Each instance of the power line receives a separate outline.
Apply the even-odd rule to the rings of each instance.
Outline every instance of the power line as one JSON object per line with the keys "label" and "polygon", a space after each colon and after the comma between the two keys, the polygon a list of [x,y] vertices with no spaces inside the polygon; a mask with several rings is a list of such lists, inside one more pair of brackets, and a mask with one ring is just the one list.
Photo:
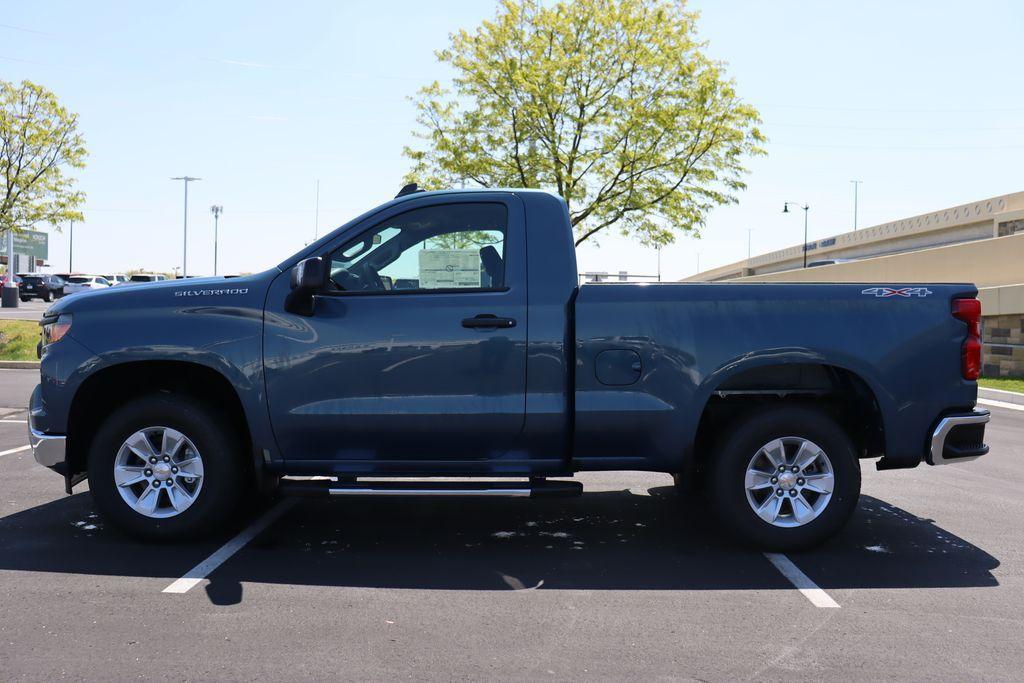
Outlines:
{"label": "power line", "polygon": [[906,113],[967,113],[990,112],[1013,112],[1024,111],[1024,107],[976,108],[952,108],[948,109],[938,108],[884,108],[862,107],[848,107],[781,104],[754,104],[761,107],[812,110],[831,111],[868,112]]}

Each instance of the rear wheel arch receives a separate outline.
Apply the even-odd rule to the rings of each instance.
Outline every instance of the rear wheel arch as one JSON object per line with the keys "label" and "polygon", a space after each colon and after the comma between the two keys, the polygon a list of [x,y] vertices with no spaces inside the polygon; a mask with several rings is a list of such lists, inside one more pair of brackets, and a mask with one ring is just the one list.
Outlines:
{"label": "rear wheel arch", "polygon": [[885,427],[883,415],[876,393],[869,382],[857,372],[838,365],[822,363],[783,363],[760,365],[746,368],[723,378],[707,392],[694,438],[692,456],[686,459],[684,472],[676,479],[695,478],[709,464],[717,437],[732,423],[753,411],[775,405],[804,405],[823,410],[844,429],[854,444],[859,458],[881,457],[885,449]]}

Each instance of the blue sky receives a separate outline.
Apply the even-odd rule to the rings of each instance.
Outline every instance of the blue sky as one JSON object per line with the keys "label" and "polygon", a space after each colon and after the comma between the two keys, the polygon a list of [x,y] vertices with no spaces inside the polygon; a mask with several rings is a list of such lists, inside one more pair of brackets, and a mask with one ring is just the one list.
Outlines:
{"label": "blue sky", "polygon": [[[181,261],[182,186],[168,178],[185,174],[204,178],[190,188],[189,272],[212,273],[213,231],[209,205],[221,203],[220,271],[253,271],[275,264],[314,237],[314,181],[320,179],[320,233],[394,195],[408,166],[400,151],[410,142],[415,110],[406,98],[421,85],[448,75],[432,56],[453,29],[474,26],[495,12],[491,1],[439,0],[432,2],[51,2],[9,3],[0,17],[0,79],[32,79],[54,90],[80,117],[91,155],[80,185],[88,194],[85,223],[75,229],[75,270],[108,271],[140,267],[169,271]],[[801,216],[781,214],[783,200],[809,202],[812,239],[852,228],[852,178],[860,179],[861,227],[966,201],[1024,189],[1024,55],[1019,48],[1024,22],[1024,2],[690,2],[702,15],[699,27],[713,57],[727,61],[741,96],[762,110],[769,155],[755,160],[739,204],[714,211],[700,241],[684,237],[661,253],[664,277],[682,277],[703,269],[745,258],[749,228],[755,254],[801,242]],[[579,252],[580,269],[654,273],[656,253],[611,236]],[[58,271],[67,265],[67,233],[51,236],[51,262]]]}

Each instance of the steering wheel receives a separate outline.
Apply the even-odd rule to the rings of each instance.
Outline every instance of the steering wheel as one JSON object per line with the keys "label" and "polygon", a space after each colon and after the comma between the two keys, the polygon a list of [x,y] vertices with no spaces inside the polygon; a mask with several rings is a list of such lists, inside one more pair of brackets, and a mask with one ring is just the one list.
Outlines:
{"label": "steering wheel", "polygon": [[377,270],[371,264],[366,264],[364,268],[364,272],[363,279],[367,280],[362,288],[366,291],[385,291],[386,289],[384,283]]}
{"label": "steering wheel", "polygon": [[359,291],[364,289],[361,279],[358,275],[346,270],[341,270],[331,274],[330,281],[339,291]]}

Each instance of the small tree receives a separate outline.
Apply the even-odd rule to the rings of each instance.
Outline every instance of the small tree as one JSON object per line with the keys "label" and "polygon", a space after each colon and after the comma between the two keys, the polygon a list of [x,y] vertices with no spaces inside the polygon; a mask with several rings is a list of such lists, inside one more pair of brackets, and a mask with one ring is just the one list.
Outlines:
{"label": "small tree", "polygon": [[450,47],[437,53],[438,60],[452,67],[456,73],[450,89],[436,82],[421,89],[414,99],[419,113],[417,135],[426,146],[404,150],[413,163],[408,179],[430,187],[450,187],[468,181],[484,187],[520,186],[555,190],[568,204],[577,245],[611,226],[649,246],[672,243],[677,232],[699,231],[713,206],[736,202],[735,193],[744,188],[744,157],[762,153],[759,112],[739,99],[721,64],[706,57],[696,35],[696,14],[685,10],[683,2],[666,0],[566,0],[547,7],[541,0],[502,0],[495,20],[483,22],[473,34],[463,30],[452,35]]}
{"label": "small tree", "polygon": [[0,229],[5,235],[8,230],[21,231],[41,222],[57,226],[64,221],[84,219],[78,208],[84,201],[84,193],[74,190],[75,180],[64,173],[64,167],[82,168],[87,154],[82,136],[77,131],[78,117],[63,107],[51,91],[25,80],[19,86],[0,80],[0,214]]}

